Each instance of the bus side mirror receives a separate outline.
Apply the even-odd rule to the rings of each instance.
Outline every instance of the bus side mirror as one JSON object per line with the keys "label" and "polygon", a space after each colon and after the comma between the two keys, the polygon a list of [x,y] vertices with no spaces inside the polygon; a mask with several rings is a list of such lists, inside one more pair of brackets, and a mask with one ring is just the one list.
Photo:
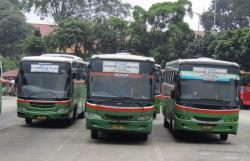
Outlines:
{"label": "bus side mirror", "polygon": [[76,79],[76,74],[75,71],[72,75],[72,80]]}
{"label": "bus side mirror", "polygon": [[175,99],[176,98],[175,91],[173,90],[171,90],[171,99]]}

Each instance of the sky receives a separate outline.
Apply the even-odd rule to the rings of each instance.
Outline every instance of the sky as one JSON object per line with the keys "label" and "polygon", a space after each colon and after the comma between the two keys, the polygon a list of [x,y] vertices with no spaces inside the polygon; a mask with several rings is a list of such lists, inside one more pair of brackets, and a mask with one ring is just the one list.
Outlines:
{"label": "sky", "polygon": [[[192,6],[194,14],[192,18],[191,18],[187,16],[186,15],[185,20],[189,25],[191,29],[198,31],[198,26],[199,28],[199,30],[203,30],[200,24],[199,26],[199,16],[196,14],[200,14],[208,10],[209,7],[212,0],[189,0],[192,2]],[[177,0],[121,0],[128,3],[129,3],[133,6],[138,5],[142,7],[147,10],[149,9],[152,4],[157,3],[169,1],[171,1],[173,2]],[[32,13],[28,14],[26,14],[26,16],[27,22],[32,23],[40,23],[45,24],[47,23],[52,24],[53,22],[51,19],[41,20],[40,19],[36,14]]]}

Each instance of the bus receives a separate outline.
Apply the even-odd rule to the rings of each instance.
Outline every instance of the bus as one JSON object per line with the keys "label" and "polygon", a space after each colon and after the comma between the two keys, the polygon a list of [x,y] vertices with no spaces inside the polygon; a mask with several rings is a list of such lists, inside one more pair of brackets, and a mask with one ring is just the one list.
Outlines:
{"label": "bus", "polygon": [[177,134],[181,131],[220,134],[220,138],[223,142],[228,139],[228,134],[237,134],[238,123],[239,119],[239,79],[240,69],[238,63],[216,60],[208,58],[199,58],[195,59],[181,59],[166,63],[165,73],[162,92],[162,112],[164,116],[164,126],[170,128],[174,136],[181,136]]}
{"label": "bus", "polygon": [[86,128],[91,130],[91,139],[98,139],[102,131],[108,131],[130,133],[139,133],[143,140],[147,140],[148,136],[151,132],[152,128],[153,113],[154,107],[153,105],[154,101],[154,59],[149,57],[138,56],[127,53],[120,53],[116,54],[105,54],[92,56],[89,67],[87,86],[86,116]]}
{"label": "bus", "polygon": [[3,82],[2,75],[2,71],[3,73],[2,68],[2,60],[0,55],[0,113],[1,115],[2,103],[2,80]]}
{"label": "bus", "polygon": [[161,66],[159,64],[155,64],[155,94],[154,98],[155,96],[154,103],[154,109],[153,118],[156,118],[157,114],[160,113],[161,96],[161,81],[162,83],[161,78]]}
{"label": "bus", "polygon": [[38,120],[49,120],[58,119],[65,120],[71,124],[75,121],[77,117],[82,118],[84,117],[84,113],[87,90],[85,81],[88,62],[83,61],[82,58],[76,56],[64,54],[59,55],[55,54],[45,54],[40,56],[31,56],[22,58],[19,69],[19,73],[16,79],[17,85],[17,116],[25,119],[26,125],[31,125],[33,119]]}
{"label": "bus", "polygon": [[241,87],[240,96],[240,104],[241,108],[243,108],[250,107],[250,72],[240,71],[240,77],[241,75],[240,79],[241,81],[240,85]]}

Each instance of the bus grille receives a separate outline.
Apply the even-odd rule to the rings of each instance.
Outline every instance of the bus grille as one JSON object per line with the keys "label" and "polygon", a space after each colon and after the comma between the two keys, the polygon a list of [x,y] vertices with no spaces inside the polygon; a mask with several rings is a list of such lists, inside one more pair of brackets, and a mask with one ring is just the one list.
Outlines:
{"label": "bus grille", "polygon": [[199,121],[213,122],[217,122],[221,119],[219,118],[209,118],[199,117],[195,116],[194,118]]}
{"label": "bus grille", "polygon": [[132,116],[120,116],[110,115],[106,115],[107,118],[113,120],[130,120],[134,117]]}
{"label": "bus grille", "polygon": [[37,103],[34,102],[30,103],[30,106],[40,108],[53,108],[55,105],[55,103]]}

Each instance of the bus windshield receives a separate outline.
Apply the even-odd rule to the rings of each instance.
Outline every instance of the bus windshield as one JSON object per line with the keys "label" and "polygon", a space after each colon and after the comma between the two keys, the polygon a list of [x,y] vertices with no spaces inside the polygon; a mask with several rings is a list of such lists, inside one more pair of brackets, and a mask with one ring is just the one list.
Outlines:
{"label": "bus windshield", "polygon": [[196,80],[192,80],[184,79],[180,81],[181,87],[180,92],[181,90],[180,97],[183,99],[199,99],[216,100],[220,100],[232,102],[236,101],[237,93],[236,82],[234,81],[223,82],[221,81],[210,81]]}
{"label": "bus windshield", "polygon": [[128,97],[140,99],[150,99],[151,97],[151,87],[150,83],[149,74],[139,75],[137,76],[139,77],[134,77],[130,75],[124,74],[113,74],[109,76],[93,76],[91,77],[90,88],[90,94],[91,96],[102,97]]}
{"label": "bus windshield", "polygon": [[70,65],[69,63],[47,62],[22,62],[20,72],[20,97],[22,97],[32,99],[42,99],[51,100],[65,99],[69,98],[70,90],[70,84],[71,70]]}
{"label": "bus windshield", "polygon": [[[147,62],[136,62],[116,61],[92,60],[91,64],[90,81],[89,88],[90,96],[95,97],[104,97],[108,98],[108,97],[112,98],[117,97],[129,97],[137,99],[152,99],[153,95],[153,74],[154,64]],[[119,66],[122,64],[124,66]]]}

